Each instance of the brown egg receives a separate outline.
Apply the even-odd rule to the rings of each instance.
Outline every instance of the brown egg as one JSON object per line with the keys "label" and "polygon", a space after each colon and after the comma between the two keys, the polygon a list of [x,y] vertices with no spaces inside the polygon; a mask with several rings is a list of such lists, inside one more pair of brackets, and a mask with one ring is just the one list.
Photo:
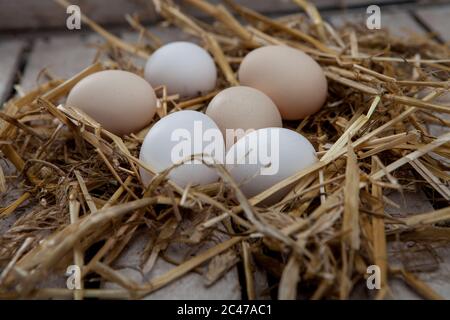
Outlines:
{"label": "brown egg", "polygon": [[95,73],[84,78],[72,88],[67,98],[66,105],[76,107],[80,109],[102,125],[102,127],[111,132],[118,135],[128,134],[140,130],[150,123],[156,111],[157,98],[154,91],[150,84],[144,79],[133,73],[119,70],[108,70]]}
{"label": "brown egg", "polygon": [[[230,139],[229,134],[233,134],[233,129],[235,134],[232,142],[238,138],[244,135],[245,131],[252,129],[257,129],[271,127],[282,127],[282,120],[277,107],[271,99],[261,91],[250,87],[242,86],[237,86],[225,89],[216,95],[209,104],[206,113],[217,125],[229,143]],[[235,131],[242,129],[242,132]]]}
{"label": "brown egg", "polygon": [[309,115],[313,114],[319,110],[325,102],[327,94],[327,82],[324,74],[318,63],[305,53],[299,50],[285,46],[266,46],[252,51],[245,57],[240,66],[239,71],[239,79],[242,85],[253,87],[263,92],[271,98],[277,106],[283,119],[290,120],[302,119]]}

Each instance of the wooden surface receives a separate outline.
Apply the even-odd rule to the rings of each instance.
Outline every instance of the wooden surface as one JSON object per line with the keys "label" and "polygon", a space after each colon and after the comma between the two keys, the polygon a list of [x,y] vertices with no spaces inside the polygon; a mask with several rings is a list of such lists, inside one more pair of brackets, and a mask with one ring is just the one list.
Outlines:
{"label": "wooden surface", "polygon": [[[52,0],[0,0],[0,29],[18,29],[41,28],[66,28],[66,20],[68,16],[66,10]],[[83,12],[89,13],[90,17],[99,23],[106,24],[124,23],[124,13],[144,12],[143,18],[147,20],[156,20],[156,15],[153,9],[145,4],[145,1],[113,0],[71,0],[70,2],[79,6]]]}
{"label": "wooden surface", "polygon": [[[396,7],[397,8],[381,9],[381,30],[388,30],[393,36],[402,37],[406,36],[407,37],[419,33],[424,33],[424,29],[416,22],[411,14],[407,10]],[[365,26],[366,20],[368,16],[366,12],[366,8],[358,8],[349,10],[343,12],[341,11],[326,13],[325,16],[334,26],[341,26],[348,22]]]}
{"label": "wooden surface", "polygon": [[97,36],[83,37],[75,35],[71,37],[63,36],[56,36],[49,39],[37,39],[34,43],[20,83],[23,89],[28,91],[43,82],[42,73],[44,69],[54,76],[60,78],[67,78],[80,71],[92,64],[95,58],[97,50],[92,46],[103,41]]}
{"label": "wooden surface", "polygon": [[[20,71],[21,54],[26,46],[31,49],[19,84],[26,90],[33,88],[39,81],[42,71],[45,67],[50,74],[65,78],[77,73],[92,62],[96,54],[96,49],[87,46],[100,42],[98,35],[87,35],[73,32],[46,38],[38,38],[32,41],[24,34],[25,40],[3,41],[0,34],[0,104],[9,94],[17,75]],[[407,36],[412,32],[425,34],[429,31],[434,32],[444,41],[450,41],[450,6],[417,7],[382,7],[382,28],[387,28],[397,36]],[[242,287],[239,282],[236,268],[233,268],[225,277],[210,288],[205,287],[204,278],[198,274],[192,273],[183,277],[180,282],[174,283],[147,297],[149,299],[174,299],[197,298],[238,299],[242,297]],[[116,263],[117,268],[137,282],[142,282],[167,271],[174,266],[159,258],[150,274],[143,274],[138,271],[142,263],[141,254],[148,240],[145,235],[133,240]],[[432,210],[430,203],[423,193],[404,195],[396,193],[388,196],[401,207],[387,207],[386,212],[395,215],[411,215]],[[437,269],[420,277],[444,297],[450,299],[449,281],[450,273],[450,256],[448,248],[436,249],[445,256]],[[353,22],[365,23],[366,14],[364,6],[343,12],[334,10],[327,11],[323,14],[333,25],[341,25],[347,19]],[[250,3],[253,7],[262,11],[276,13],[298,8],[289,1],[280,0],[268,1],[248,1],[242,0],[241,3]],[[16,27],[34,27],[45,21],[59,29],[59,22],[55,23],[52,17],[36,16],[39,10],[29,13],[24,24],[19,25],[20,19],[8,17],[10,22],[0,19],[0,30],[7,23],[16,23]],[[165,42],[176,40],[192,40],[192,38],[173,29],[163,29],[159,27],[150,27],[151,31],[156,34]],[[395,298],[418,298],[402,281],[394,281],[391,289]],[[21,3],[36,6],[36,0],[22,0],[16,1],[0,0],[1,15],[8,15],[8,11]],[[17,214],[8,219],[0,222],[0,232],[4,232],[17,218]],[[60,286],[64,284],[64,275],[55,275],[47,285]],[[127,41],[134,42],[138,40],[136,34],[124,31],[119,34]],[[92,15],[98,22],[109,21],[119,14],[116,9],[109,17]],[[120,11],[120,17],[126,12],[133,12],[140,1],[132,2],[125,1],[129,11]],[[184,250],[176,247],[171,250],[172,259],[182,258]],[[263,288],[268,284],[263,273],[256,273],[257,282]],[[318,0],[319,5],[336,9],[336,1]],[[344,0],[338,1],[340,6],[355,3],[361,4],[371,1]],[[8,196],[21,195],[22,190],[8,190]],[[50,0],[39,1],[43,7],[51,8]],[[100,6],[102,0],[90,0],[92,7],[96,3]],[[396,259],[395,253],[397,248],[391,248],[392,259]],[[415,16],[427,27],[425,28],[416,21]],[[26,213],[23,209],[17,211],[19,216]],[[143,65],[144,61],[139,59],[138,64]],[[443,101],[450,103],[450,98]],[[104,287],[111,287],[107,282]]]}
{"label": "wooden surface", "polygon": [[[56,28],[65,28],[67,15],[64,9],[52,0],[0,0],[0,30],[5,29],[14,29],[47,28],[51,27]],[[148,22],[153,22],[158,19],[151,0],[71,0],[70,2],[79,6],[83,12],[101,24],[125,24],[124,13],[130,13],[139,12],[142,16],[142,20]],[[265,13],[277,13],[291,11],[297,9],[298,5],[294,4],[291,0],[236,0],[236,2]],[[395,0],[379,0],[375,1],[367,0],[313,0],[317,7],[328,9],[341,9],[353,6],[367,6],[371,4],[386,4],[396,2]],[[204,14],[198,11],[187,8],[188,12],[203,16]],[[425,2],[417,0],[405,0],[411,3]],[[212,3],[218,3],[222,0],[211,0]],[[183,5],[183,0],[175,0],[181,5]]]}
{"label": "wooden surface", "polygon": [[12,88],[13,82],[17,74],[18,69],[22,52],[25,46],[25,42],[18,40],[16,41],[0,42],[0,105],[7,97],[10,93]]}
{"label": "wooden surface", "polygon": [[[234,267],[215,283],[210,286],[206,286],[206,279],[204,275],[193,272],[187,274],[173,283],[171,283],[157,291],[146,296],[144,299],[149,300],[188,300],[192,299],[215,300],[238,300],[242,298],[237,268]],[[142,254],[150,238],[145,233],[133,239],[133,240],[119,258],[115,261],[114,266],[121,274],[140,284],[164,274],[176,266],[166,261],[162,257],[158,257],[153,268],[148,272],[143,271],[142,265],[145,265],[145,261],[142,261]],[[175,244],[170,246],[164,253],[174,261],[181,261],[189,250],[193,250],[191,246]],[[116,284],[106,282],[102,287],[112,289],[116,289],[121,288]],[[206,273],[206,267],[202,267],[201,271]]]}
{"label": "wooden surface", "polygon": [[428,8],[422,8],[415,11],[416,15],[424,25],[426,25],[431,31],[436,33],[441,39],[447,43],[450,43],[450,6],[440,6]]}

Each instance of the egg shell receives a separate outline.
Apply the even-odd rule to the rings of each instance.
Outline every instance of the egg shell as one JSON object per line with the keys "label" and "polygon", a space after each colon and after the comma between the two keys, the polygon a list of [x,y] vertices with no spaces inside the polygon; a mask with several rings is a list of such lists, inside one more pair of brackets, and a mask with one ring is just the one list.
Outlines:
{"label": "egg shell", "polygon": [[244,133],[248,130],[253,130],[270,127],[282,127],[282,119],[277,107],[269,97],[260,91],[251,87],[241,86],[237,86],[228,88],[220,92],[212,99],[207,108],[206,113],[209,116],[215,121],[225,138],[228,146],[230,140],[233,144],[237,139],[233,139],[240,133]]}
{"label": "egg shell", "polygon": [[[242,192],[249,198],[255,196],[273,186],[279,182],[312,165],[317,161],[315,149],[305,137],[295,131],[283,128],[264,128],[252,132],[246,135],[230,148],[226,156],[226,166],[231,175],[238,184]],[[290,185],[280,190],[262,202],[262,205],[271,205],[279,201],[291,190],[294,185]]]}
{"label": "egg shell", "polygon": [[144,79],[133,73],[119,70],[106,70],[89,75],[76,84],[70,92],[66,101],[66,105],[79,108],[102,125],[102,127],[111,132],[118,135],[128,134],[140,130],[150,123],[156,111],[157,99],[154,91],[150,84]]}
{"label": "egg shell", "polygon": [[[213,156],[208,159],[220,164],[224,164],[225,148],[223,137],[219,129],[212,119],[201,112],[186,110],[173,113],[164,117],[151,128],[144,139],[140,152],[140,160],[141,160],[159,173],[181,162],[191,155],[197,155],[203,153]],[[200,161],[197,163],[185,163],[171,170],[167,177],[181,187],[186,187],[188,184],[193,185],[202,185],[211,183],[217,181],[219,177],[214,168],[209,167]],[[189,134],[190,138],[183,139],[184,142],[190,145],[191,152],[187,152],[183,155],[180,155],[180,159],[174,161],[173,154],[180,144],[181,139],[177,138],[182,134]],[[201,125],[201,132],[204,133],[209,130],[216,134],[215,145],[217,147],[207,153],[205,148],[213,142],[213,140],[206,140],[198,131],[199,125]],[[148,184],[152,177],[146,170],[141,167],[140,172],[144,184]]]}
{"label": "egg shell", "polygon": [[215,88],[217,79],[217,70],[214,61],[207,51],[195,44],[188,42],[172,42],[161,47],[154,52],[147,61],[145,68],[145,79],[154,87],[165,85],[169,94],[179,94],[182,98],[193,97],[210,91]]}
{"label": "egg shell", "polygon": [[287,46],[265,46],[252,51],[243,59],[238,72],[239,79],[241,84],[255,88],[263,92],[271,98],[279,109],[283,119],[288,120],[295,120],[302,119],[309,115],[313,114],[319,110],[325,102],[327,95],[327,81],[322,69],[318,63],[308,55],[301,51]]}

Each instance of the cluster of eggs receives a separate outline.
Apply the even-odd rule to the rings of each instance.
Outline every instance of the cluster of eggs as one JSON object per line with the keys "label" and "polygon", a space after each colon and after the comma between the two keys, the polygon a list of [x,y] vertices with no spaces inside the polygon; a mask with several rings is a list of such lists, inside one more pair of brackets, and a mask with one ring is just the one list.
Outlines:
{"label": "cluster of eggs", "polygon": [[[184,138],[192,147],[189,156],[205,152],[209,145],[209,156],[212,163],[225,163],[229,172],[246,196],[252,197],[299,171],[313,164],[316,160],[315,149],[308,140],[295,131],[282,128],[282,120],[295,120],[302,119],[318,111],[325,102],[327,93],[327,82],[321,68],[311,57],[299,50],[285,46],[267,46],[253,50],[242,60],[238,73],[240,86],[230,87],[218,93],[210,102],[205,113],[189,110],[173,112],[156,122],[147,133],[140,151],[140,160],[159,173],[175,165],[174,152]],[[175,42],[165,45],[154,52],[147,62],[143,79],[134,73],[118,70],[111,70],[94,73],[77,83],[68,95],[66,105],[80,108],[109,131],[118,135],[130,134],[146,127],[151,121],[157,109],[157,98],[153,88],[165,86],[168,94],[177,94],[182,98],[190,98],[210,92],[216,87],[217,71],[214,61],[207,51],[193,43]],[[219,177],[215,169],[202,158],[202,161],[182,161],[169,172],[168,177],[181,187],[206,184],[218,181]],[[262,148],[271,151],[269,162],[273,161],[276,151],[277,169],[270,174],[260,174],[269,165],[258,150]],[[289,191],[289,187],[280,191],[267,200],[267,204],[274,203]],[[148,184],[151,179],[150,173],[141,168],[140,172],[143,183]],[[220,133],[206,139],[202,134],[212,129]],[[250,158],[255,161],[242,161],[238,155]],[[182,134],[194,135],[195,142]],[[230,142],[228,138],[229,132],[233,133]],[[242,132],[241,137],[235,132]],[[196,134],[202,135],[199,140]]]}

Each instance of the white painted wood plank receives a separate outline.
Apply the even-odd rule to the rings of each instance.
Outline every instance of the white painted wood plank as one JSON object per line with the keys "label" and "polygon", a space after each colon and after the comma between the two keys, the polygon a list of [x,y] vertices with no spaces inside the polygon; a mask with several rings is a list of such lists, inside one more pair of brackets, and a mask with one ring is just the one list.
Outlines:
{"label": "white painted wood plank", "polygon": [[10,94],[13,83],[17,74],[21,56],[21,54],[26,44],[24,41],[16,40],[0,40],[0,108],[5,100],[7,99],[9,94]]}

